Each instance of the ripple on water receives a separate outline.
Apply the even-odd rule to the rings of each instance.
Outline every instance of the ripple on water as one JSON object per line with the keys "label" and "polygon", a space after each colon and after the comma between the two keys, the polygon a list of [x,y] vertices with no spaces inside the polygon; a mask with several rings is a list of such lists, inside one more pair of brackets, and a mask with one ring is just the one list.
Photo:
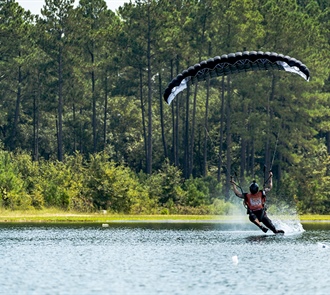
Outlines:
{"label": "ripple on water", "polygon": [[[330,284],[329,277],[329,259],[330,249],[321,245],[330,245],[330,230],[308,230],[289,235],[279,236],[263,233],[248,224],[230,226],[221,224],[177,225],[127,225],[123,224],[105,228],[93,226],[64,226],[0,227],[0,249],[1,253],[0,283],[2,291],[6,294],[105,294],[244,294],[258,293],[277,294],[323,294]],[[237,257],[237,263],[233,263],[233,256]]]}

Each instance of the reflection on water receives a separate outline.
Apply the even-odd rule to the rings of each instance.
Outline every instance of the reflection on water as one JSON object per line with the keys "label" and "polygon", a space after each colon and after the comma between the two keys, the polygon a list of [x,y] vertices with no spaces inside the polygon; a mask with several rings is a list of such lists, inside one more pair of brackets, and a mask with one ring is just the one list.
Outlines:
{"label": "reflection on water", "polygon": [[300,228],[286,223],[281,225],[289,227],[288,234],[282,235],[265,234],[249,223],[228,224],[220,223],[112,223],[107,227],[103,227],[99,224],[39,224],[35,225],[13,224],[0,224],[0,294],[257,294],[328,294],[330,283],[329,271],[330,241],[330,224],[305,224]]}

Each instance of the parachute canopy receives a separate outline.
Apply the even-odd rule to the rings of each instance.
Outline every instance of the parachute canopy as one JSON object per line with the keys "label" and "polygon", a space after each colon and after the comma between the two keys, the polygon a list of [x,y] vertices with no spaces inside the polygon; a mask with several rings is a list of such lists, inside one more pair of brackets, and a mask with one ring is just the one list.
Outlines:
{"label": "parachute canopy", "polygon": [[294,58],[273,52],[251,51],[241,52],[231,53],[227,55],[217,56],[190,67],[184,71],[171,81],[165,90],[164,95],[164,99],[169,105],[177,94],[184,90],[189,85],[201,81],[219,76],[225,76],[231,74],[250,71],[269,70],[282,70],[294,73],[299,75],[307,81],[310,79],[310,73],[308,68],[300,61]]}

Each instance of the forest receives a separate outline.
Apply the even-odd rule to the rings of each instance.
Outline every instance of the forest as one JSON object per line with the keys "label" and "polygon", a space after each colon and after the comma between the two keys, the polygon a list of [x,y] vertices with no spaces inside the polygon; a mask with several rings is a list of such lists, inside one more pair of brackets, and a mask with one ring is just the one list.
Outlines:
{"label": "forest", "polygon": [[[155,214],[228,214],[241,204],[231,190],[230,181],[233,176],[246,192],[250,183],[254,178],[262,188],[266,173],[271,170],[274,175],[274,187],[268,198],[270,206],[281,208],[287,206],[295,207],[300,213],[330,214],[330,72],[330,0],[140,0],[127,2],[115,12],[108,9],[104,0],[45,0],[40,16],[24,10],[15,0],[0,0],[0,207],[4,209],[40,209],[50,207],[81,212],[107,210],[114,213]],[[298,59],[308,67],[311,77],[308,83],[296,75],[282,71],[254,71],[210,79],[196,83],[178,95],[170,106],[163,100],[164,90],[173,78],[187,68],[209,58],[240,51],[275,52]]]}

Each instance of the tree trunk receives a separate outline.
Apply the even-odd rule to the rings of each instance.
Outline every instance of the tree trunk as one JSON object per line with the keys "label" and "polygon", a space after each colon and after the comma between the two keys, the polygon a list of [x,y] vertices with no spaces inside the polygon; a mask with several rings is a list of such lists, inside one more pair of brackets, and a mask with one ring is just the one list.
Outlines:
{"label": "tree trunk", "polygon": [[250,173],[252,176],[252,178],[255,178],[255,168],[254,170],[255,166],[255,140],[254,136],[252,136],[251,143],[251,157],[250,155],[251,163],[250,167],[251,169]]}
{"label": "tree trunk", "polygon": [[62,50],[62,48],[60,45],[59,49],[58,58],[58,119],[57,141],[58,145],[58,159],[59,161],[63,161],[63,133],[62,131],[63,121],[63,79]]}
{"label": "tree trunk", "polygon": [[246,141],[243,137],[241,140],[241,145],[240,162],[240,174],[239,172],[240,179],[241,181],[244,177],[244,173],[246,168]]}
{"label": "tree trunk", "polygon": [[[76,151],[77,149],[77,136],[78,138],[77,132],[78,134],[76,126],[74,124],[73,135],[73,150]],[[73,101],[72,110],[73,122],[75,123],[77,119],[76,116],[76,106],[75,101]]]}
{"label": "tree trunk", "polygon": [[208,77],[207,82],[207,91],[205,105],[205,109],[204,128],[204,143],[203,162],[203,175],[204,177],[207,176],[208,169],[207,160],[207,154],[208,131],[208,125],[209,107],[209,92],[210,84],[210,80]]}
{"label": "tree trunk", "polygon": [[[96,153],[97,151],[97,138],[96,113],[96,104],[95,85],[95,72],[93,69],[91,74],[92,78],[92,120],[93,138],[93,153]],[[91,54],[92,58],[92,66],[94,66],[94,56],[95,55]]]}
{"label": "tree trunk", "polygon": [[271,116],[270,107],[270,103],[273,99],[274,98],[275,86],[275,75],[272,75],[271,87],[271,91],[267,102],[267,120],[268,118],[267,131],[266,141],[265,152],[265,167],[269,169],[271,168],[270,157],[270,146],[271,128],[272,120]]}
{"label": "tree trunk", "polygon": [[[239,173],[240,181],[242,182],[244,178],[244,174],[246,170],[247,164],[247,141],[245,137],[246,136],[241,136],[241,141],[240,160],[240,169]],[[248,112],[246,103],[244,103],[244,96],[242,99],[243,101],[242,106],[242,113],[244,118],[247,116]],[[247,128],[244,124],[243,128],[242,132],[248,131],[247,130],[248,126]]]}
{"label": "tree trunk", "polygon": [[190,118],[189,113],[190,106],[189,102],[190,92],[190,88],[188,84],[186,95],[186,114],[185,118],[184,139],[184,170],[184,175],[185,179],[188,179],[189,177],[189,122]]}
{"label": "tree trunk", "polygon": [[164,129],[165,129],[164,125],[164,121],[163,104],[162,87],[162,80],[161,73],[159,73],[159,90],[160,108],[160,117],[162,140],[164,152],[164,155],[165,159],[168,158],[167,146],[166,142],[165,133]]}
{"label": "tree trunk", "polygon": [[222,150],[224,134],[224,126],[225,110],[224,106],[225,100],[225,96],[224,77],[222,77],[221,97],[221,108],[220,113],[221,111],[220,126],[220,132],[219,147],[218,162],[218,166],[217,181],[220,182],[221,180],[222,159]]}
{"label": "tree trunk", "polygon": [[21,66],[19,66],[18,69],[18,75],[17,79],[18,85],[17,90],[16,101],[15,110],[13,127],[12,129],[10,141],[10,145],[11,149],[15,149],[16,144],[17,140],[16,135],[17,137],[18,124],[19,120],[19,116],[21,100],[21,91],[22,75]]}
{"label": "tree trunk", "polygon": [[195,137],[196,113],[197,95],[198,87],[198,83],[195,84],[194,97],[193,105],[192,122],[191,133],[190,148],[189,155],[190,153],[189,160],[190,158],[189,169],[189,176],[191,175],[193,171],[194,159],[194,147]]}
{"label": "tree trunk", "polygon": [[103,148],[105,149],[107,145],[107,124],[108,116],[107,118],[108,110],[108,79],[107,75],[108,75],[107,71],[105,72],[104,85],[104,92],[105,90],[104,99],[104,115],[103,122]]}
{"label": "tree trunk", "polygon": [[230,81],[230,77],[227,77],[227,96],[226,117],[226,142],[227,146],[226,157],[226,190],[225,194],[227,201],[229,198],[230,183],[231,171],[231,147],[232,143],[231,132],[231,92]]}
{"label": "tree trunk", "polygon": [[140,80],[139,78],[140,88],[140,104],[141,108],[142,124],[143,131],[144,147],[145,158],[147,161],[148,155],[147,139],[146,128],[145,111],[145,107],[143,99],[143,75],[141,67],[139,70],[139,74]]}
{"label": "tree trunk", "polygon": [[150,174],[152,173],[152,86],[151,82],[152,78],[151,69],[151,33],[150,12],[150,4],[148,7],[148,15],[147,19],[148,23],[148,31],[147,52],[147,60],[148,66],[147,64],[148,78],[148,129],[147,160],[147,173]]}
{"label": "tree trunk", "polygon": [[[174,164],[177,168],[179,165],[179,116],[180,104],[180,100],[182,97],[182,93],[173,101],[172,106],[173,128],[173,146],[174,160]],[[179,71],[179,58],[177,55],[176,62],[176,73],[180,72]]]}
{"label": "tree trunk", "polygon": [[39,74],[38,76],[38,84],[37,82],[38,88],[37,93],[38,94],[34,95],[33,104],[33,161],[38,161],[39,157],[39,110],[39,103],[41,94],[39,93],[41,92],[40,85]]}
{"label": "tree trunk", "polygon": [[[171,152],[172,156],[172,160],[175,166],[177,166],[176,151],[176,115],[175,117],[176,113],[175,110],[176,100],[174,100],[171,105],[172,123],[172,150]],[[173,65],[173,60],[171,60],[170,69],[171,73],[170,80],[174,79],[173,78],[173,70],[174,72]]]}

